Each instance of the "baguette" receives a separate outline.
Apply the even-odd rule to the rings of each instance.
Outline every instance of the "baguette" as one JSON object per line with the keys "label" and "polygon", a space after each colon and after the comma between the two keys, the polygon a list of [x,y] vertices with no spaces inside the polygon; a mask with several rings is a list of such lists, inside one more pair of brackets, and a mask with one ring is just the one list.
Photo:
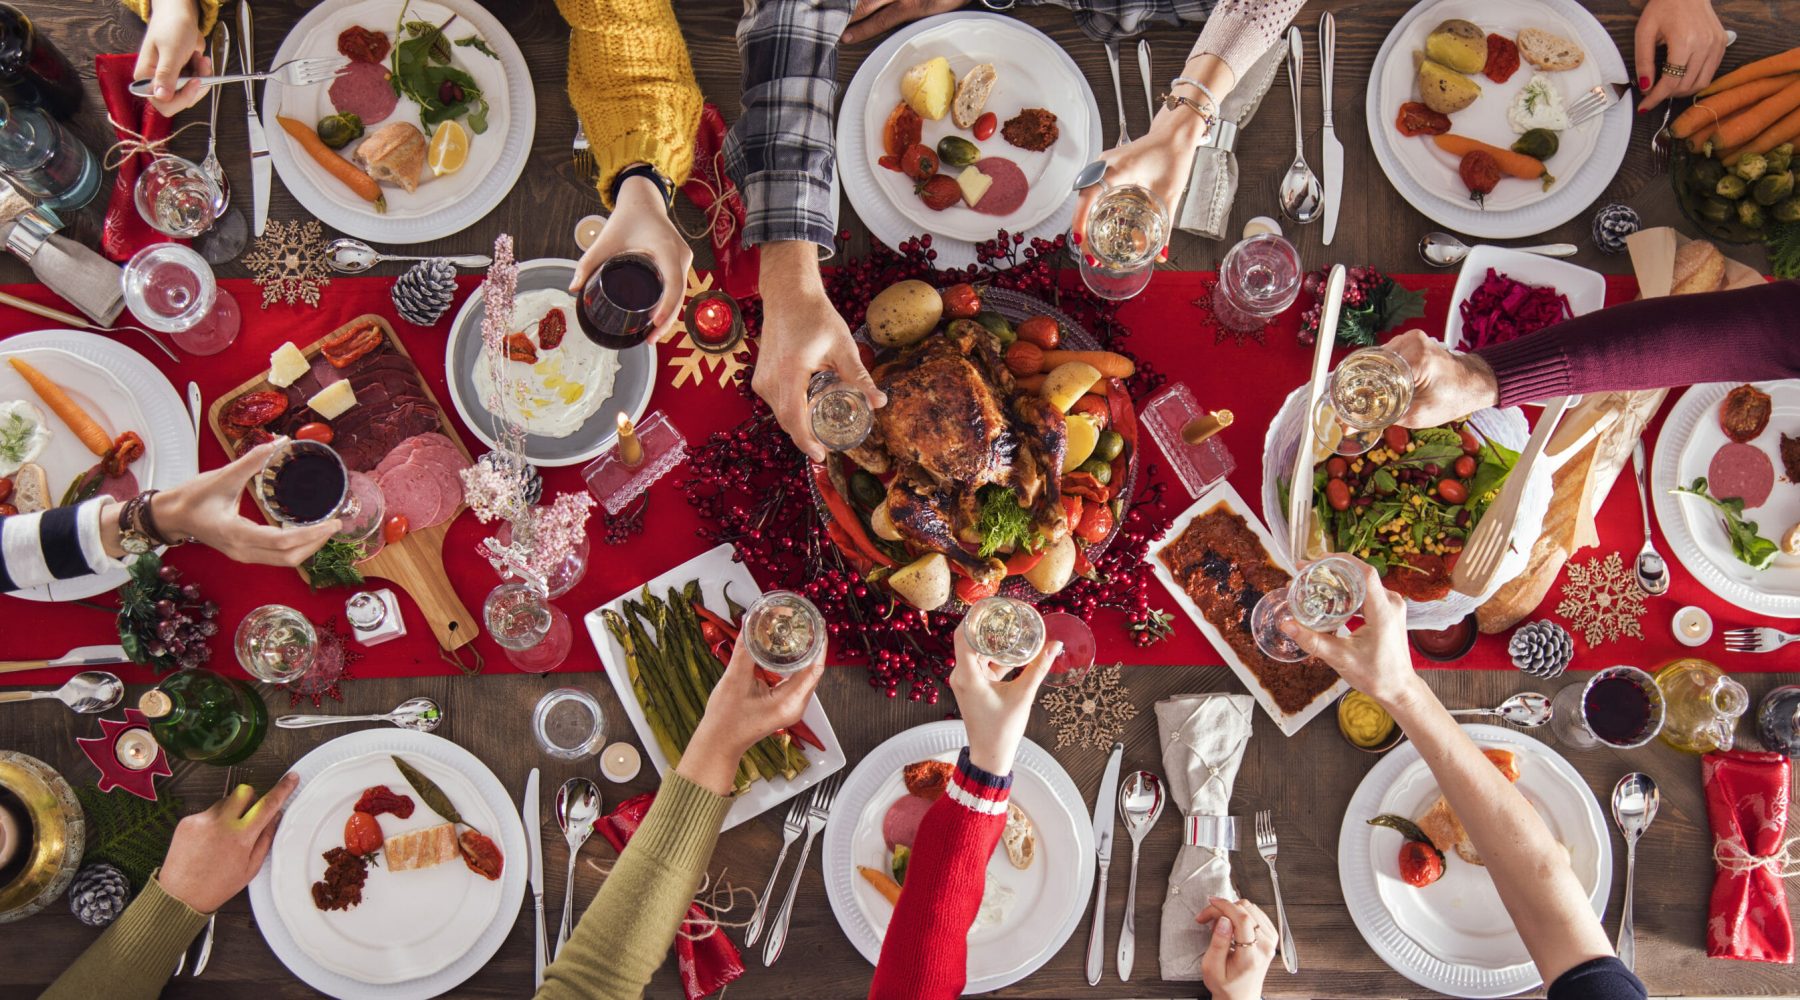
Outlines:
{"label": "baguette", "polygon": [[971,128],[984,111],[991,90],[997,79],[997,73],[992,63],[983,63],[972,68],[957,85],[951,115],[954,124],[960,128]]}
{"label": "baguette", "polygon": [[1528,28],[1519,33],[1516,40],[1521,56],[1537,68],[1550,72],[1571,70],[1580,66],[1585,58],[1584,51],[1577,42],[1542,29]]}
{"label": "baguette", "polygon": [[46,471],[36,463],[29,462],[21,465],[13,476],[14,488],[10,501],[19,513],[32,513],[46,510],[53,506]]}

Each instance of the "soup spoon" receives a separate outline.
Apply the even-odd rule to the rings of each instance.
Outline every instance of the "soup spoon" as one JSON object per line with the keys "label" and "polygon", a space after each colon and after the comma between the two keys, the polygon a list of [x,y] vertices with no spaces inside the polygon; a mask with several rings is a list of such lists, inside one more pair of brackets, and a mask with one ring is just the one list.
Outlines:
{"label": "soup spoon", "polygon": [[473,268],[489,267],[492,263],[491,258],[481,255],[434,255],[428,256],[394,255],[381,253],[365,242],[351,238],[346,237],[333,240],[327,246],[327,263],[335,270],[341,273],[360,273],[370,269],[379,263],[387,261],[415,261],[439,259],[447,261],[456,267]]}

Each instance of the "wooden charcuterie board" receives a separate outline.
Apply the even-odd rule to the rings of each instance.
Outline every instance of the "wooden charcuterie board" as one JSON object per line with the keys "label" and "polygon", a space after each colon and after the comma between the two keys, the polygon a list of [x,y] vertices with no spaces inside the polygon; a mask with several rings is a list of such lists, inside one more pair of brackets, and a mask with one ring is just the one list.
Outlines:
{"label": "wooden charcuterie board", "polygon": [[[466,506],[459,502],[451,517],[429,527],[411,531],[397,543],[386,545],[374,556],[356,565],[365,576],[386,578],[412,597],[442,648],[452,651],[475,639],[480,626],[453,589],[443,561],[442,549],[447,530]],[[228,456],[238,454],[236,445],[223,429],[220,416],[229,404],[248,392],[277,388],[268,382],[267,369],[216,399],[208,409],[207,422]],[[351,327],[372,322],[378,326],[391,349],[411,362],[410,353],[385,319],[372,313],[355,318],[301,349],[309,361],[317,357],[324,342]],[[435,408],[440,430],[467,460],[474,460],[430,386],[421,378],[417,381],[426,400]]]}

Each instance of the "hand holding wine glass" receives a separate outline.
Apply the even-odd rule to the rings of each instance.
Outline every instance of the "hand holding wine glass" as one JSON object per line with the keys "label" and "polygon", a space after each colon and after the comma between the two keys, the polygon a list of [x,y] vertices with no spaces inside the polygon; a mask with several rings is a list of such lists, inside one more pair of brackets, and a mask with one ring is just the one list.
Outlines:
{"label": "hand holding wine glass", "polygon": [[1388,708],[1422,690],[1431,698],[1413,669],[1406,636],[1406,612],[1404,598],[1386,589],[1374,569],[1366,563],[1348,556],[1339,557],[1354,568],[1364,592],[1360,610],[1365,623],[1349,637],[1313,630],[1292,619],[1282,622],[1278,629],[1309,655],[1329,665],[1354,687]]}
{"label": "hand holding wine glass", "polygon": [[1497,384],[1493,371],[1479,355],[1453,351],[1420,330],[1412,329],[1392,339],[1385,346],[1408,364],[1412,372],[1413,384],[1411,403],[1395,422],[1402,426],[1414,428],[1439,426],[1497,404]]}
{"label": "hand holding wine glass", "polygon": [[812,432],[808,390],[813,374],[827,371],[860,390],[873,408],[886,405],[886,394],[876,387],[864,366],[847,324],[825,294],[818,270],[816,245],[802,241],[789,241],[765,245],[762,252],[763,286],[782,292],[764,298],[764,313],[758,359],[751,386],[769,404],[780,424],[801,451],[816,462],[825,459],[827,449]]}
{"label": "hand holding wine glass", "polygon": [[1011,772],[1018,745],[1022,739],[1036,693],[1062,649],[1062,643],[1053,640],[1045,644],[1015,679],[1006,680],[1011,668],[999,667],[975,649],[963,628],[956,629],[954,643],[956,664],[949,681],[965,724],[971,763],[989,773],[1003,776]]}
{"label": "hand holding wine glass", "polygon": [[[182,485],[159,493],[151,503],[156,522],[169,537],[192,537],[238,562],[288,566],[298,566],[342,528],[336,517],[309,526],[284,528],[256,523],[240,515],[239,505],[242,488],[286,442],[284,438],[253,448],[228,465],[200,475]],[[117,545],[116,512],[102,513],[101,523],[109,552],[123,553]]]}
{"label": "hand holding wine glass", "polygon": [[[693,260],[693,251],[671,218],[660,189],[646,177],[632,176],[620,185],[613,212],[598,237],[579,260],[569,291],[581,300],[584,330],[588,329],[589,281],[597,273],[601,273],[603,289],[616,307],[628,312],[645,314],[632,319],[630,329],[604,331],[627,347],[661,337],[677,319],[686,289],[686,279]],[[629,291],[615,286],[627,279],[635,279]],[[621,270],[617,274],[602,270],[609,264]],[[631,275],[623,272],[626,264],[631,264]],[[637,260],[647,258],[648,267]]]}

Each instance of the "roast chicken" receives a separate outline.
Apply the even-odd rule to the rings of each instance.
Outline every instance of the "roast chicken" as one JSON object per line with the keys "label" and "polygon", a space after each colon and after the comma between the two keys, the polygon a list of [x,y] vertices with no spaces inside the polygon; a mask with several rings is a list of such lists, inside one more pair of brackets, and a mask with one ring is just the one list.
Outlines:
{"label": "roast chicken", "polygon": [[962,543],[979,543],[980,489],[990,486],[1007,487],[1047,541],[1058,541],[1069,532],[1060,497],[1059,478],[1068,444],[1064,413],[1036,394],[1019,392],[988,331],[974,323],[957,323],[946,333],[930,336],[876,366],[870,374],[889,399],[886,406],[876,411],[874,429],[864,443],[846,454],[860,466],[877,475],[893,473],[885,502],[888,517],[901,538],[929,551],[941,552],[975,581],[998,583],[1006,573],[999,558],[981,558]]}

